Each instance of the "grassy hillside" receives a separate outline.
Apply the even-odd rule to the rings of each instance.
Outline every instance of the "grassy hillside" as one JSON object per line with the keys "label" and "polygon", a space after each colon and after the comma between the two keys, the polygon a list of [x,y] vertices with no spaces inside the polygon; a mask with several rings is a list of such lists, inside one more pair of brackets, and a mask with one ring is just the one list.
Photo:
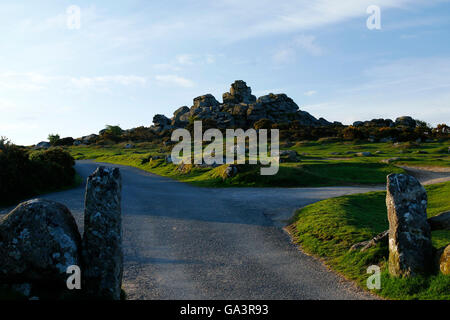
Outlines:
{"label": "grassy hillside", "polygon": [[[396,299],[450,299],[450,276],[436,275],[411,279],[399,279],[390,277],[387,270],[388,250],[387,246],[379,245],[364,252],[348,251],[353,244],[370,239],[377,234],[389,228],[385,200],[386,192],[372,192],[372,193],[353,195],[329,199],[310,205],[297,211],[289,230],[297,243],[305,251],[323,258],[328,265],[346,277],[356,281],[361,287],[366,288],[366,282],[368,275],[366,271],[368,266],[375,264],[382,268],[381,290],[375,292],[384,297]],[[429,196],[428,216],[431,217],[442,212],[450,210],[450,203],[448,199],[450,192],[450,182],[426,187]],[[450,231],[437,231],[432,234],[434,247],[439,248],[450,243]]]}
{"label": "grassy hillside", "polygon": [[[385,176],[390,173],[402,173],[404,170],[394,165],[450,166],[450,156],[446,145],[438,142],[418,144],[412,143],[395,144],[387,143],[330,142],[325,139],[321,141],[309,142],[300,142],[295,145],[285,149],[295,150],[300,156],[301,162],[295,163],[282,163],[279,172],[276,176],[260,176],[258,166],[244,166],[236,177],[224,180],[221,176],[223,168],[192,168],[188,171],[180,172],[174,164],[168,164],[163,160],[155,160],[143,163],[150,156],[163,156],[170,153],[170,149],[157,144],[143,143],[137,144],[134,149],[124,149],[125,143],[106,146],[81,146],[68,148],[75,159],[89,159],[116,164],[130,165],[154,173],[201,186],[217,187],[236,186],[251,186],[308,187],[365,184],[380,184],[385,183]],[[371,152],[371,156],[364,157],[357,154],[361,152]],[[388,164],[381,161],[392,158],[398,158]]]}

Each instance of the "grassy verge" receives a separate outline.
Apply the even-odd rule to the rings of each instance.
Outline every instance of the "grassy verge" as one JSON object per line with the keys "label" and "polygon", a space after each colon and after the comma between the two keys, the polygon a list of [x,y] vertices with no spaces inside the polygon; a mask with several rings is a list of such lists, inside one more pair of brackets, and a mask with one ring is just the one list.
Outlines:
{"label": "grassy verge", "polygon": [[[370,193],[346,196],[324,200],[298,210],[289,229],[296,243],[309,253],[323,258],[326,264],[349,279],[356,281],[362,288],[366,288],[366,281],[369,276],[366,272],[368,265],[379,265],[382,269],[381,290],[373,291],[383,297],[395,299],[450,299],[450,276],[438,274],[410,279],[401,279],[390,277],[387,271],[388,247],[381,244],[364,252],[348,251],[353,244],[369,239],[388,228],[385,200],[385,192],[372,192]],[[429,199],[428,217],[450,210],[448,199],[450,192],[450,183],[443,183],[426,187]],[[439,231],[432,234],[434,247],[438,248],[450,243],[450,231]]]}

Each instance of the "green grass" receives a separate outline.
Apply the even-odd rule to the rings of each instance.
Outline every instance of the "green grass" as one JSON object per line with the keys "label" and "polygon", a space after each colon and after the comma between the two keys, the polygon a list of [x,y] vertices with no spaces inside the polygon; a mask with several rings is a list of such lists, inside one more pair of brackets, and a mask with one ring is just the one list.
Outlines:
{"label": "green grass", "polygon": [[[303,142],[299,142],[289,149],[295,150],[300,154],[306,153],[306,158],[333,158],[348,162],[379,162],[384,159],[394,158],[401,158],[393,163],[397,164],[416,166],[433,166],[450,167],[450,156],[448,149],[450,142],[431,142],[418,144],[409,142],[396,144],[388,143],[348,142],[347,141],[339,142],[334,142],[307,141]],[[372,157],[359,157],[354,154],[350,154],[347,152],[372,152]],[[422,154],[418,152],[426,152],[426,154]],[[380,151],[379,155],[374,153]]]}
{"label": "green grass", "polygon": [[[380,244],[364,252],[354,251],[348,251],[353,244],[370,239],[377,234],[388,229],[388,224],[385,200],[386,192],[372,192],[370,193],[346,196],[324,200],[298,210],[289,229],[296,243],[309,253],[323,258],[326,264],[349,279],[356,281],[362,288],[366,288],[367,272],[367,267],[371,265],[379,265],[382,269],[382,289],[375,292],[383,297],[395,299],[450,299],[450,276],[445,276],[441,274],[409,279],[390,277],[387,271],[388,247]],[[450,182],[426,187],[429,199],[428,216],[430,217],[450,209],[448,198],[450,194]],[[450,231],[439,231],[432,234],[434,247],[439,248],[450,243]]]}
{"label": "green grass", "polygon": [[[332,143],[306,142],[291,148],[300,154],[305,153],[301,158],[301,163],[281,163],[279,173],[273,176],[260,176],[259,166],[245,166],[235,178],[223,180],[219,173],[223,168],[210,169],[206,168],[194,168],[186,173],[180,173],[173,164],[167,164],[161,160],[154,161],[142,165],[142,159],[152,155],[162,155],[170,153],[169,149],[146,143],[138,144],[135,149],[124,149],[122,144],[110,146],[82,146],[68,148],[75,159],[90,159],[103,162],[133,166],[156,174],[173,178],[185,182],[206,187],[225,187],[229,186],[238,187],[309,187],[368,184],[384,184],[386,175],[393,173],[403,173],[404,170],[393,165],[381,163],[381,160],[397,156],[394,152],[400,149],[389,144],[359,144],[339,142]],[[409,156],[410,160],[398,161],[398,163],[409,164],[414,160],[416,165],[433,163],[450,166],[450,158],[444,154],[430,154],[416,155],[417,159]],[[378,150],[384,153],[368,157],[358,157],[352,154],[344,154],[348,151],[369,151],[373,153]],[[434,152],[444,148],[442,144],[437,145],[432,146],[422,146]],[[436,156],[445,160],[439,161],[432,157]],[[342,153],[342,155],[329,155],[332,153]]]}

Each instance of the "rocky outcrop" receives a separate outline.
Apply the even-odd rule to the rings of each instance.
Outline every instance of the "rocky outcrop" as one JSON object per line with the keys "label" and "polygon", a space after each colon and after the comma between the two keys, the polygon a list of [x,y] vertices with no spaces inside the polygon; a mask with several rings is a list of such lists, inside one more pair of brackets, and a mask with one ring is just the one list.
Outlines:
{"label": "rocky outcrop", "polygon": [[44,142],[39,142],[38,144],[33,147],[33,149],[37,150],[42,149],[47,149],[51,147],[51,144],[48,142],[42,141]]}
{"label": "rocky outcrop", "polygon": [[183,128],[187,126],[190,119],[199,120],[210,120],[216,127],[221,129],[238,127],[246,129],[253,126],[254,123],[262,119],[267,119],[275,123],[289,123],[296,120],[301,126],[327,126],[333,124],[322,118],[317,119],[305,111],[301,111],[295,102],[285,94],[268,94],[257,99],[252,93],[251,89],[243,80],[237,80],[232,84],[229,92],[223,94],[223,103],[218,102],[214,96],[210,94],[203,95],[198,97],[193,100],[193,105],[190,109],[186,106],[182,107],[175,111],[173,117],[169,119],[162,115],[157,115],[153,120],[154,124],[151,128],[157,133],[161,133],[174,128]]}
{"label": "rocky outcrop", "polygon": [[284,163],[287,162],[298,162],[300,161],[297,153],[295,150],[281,150],[280,153],[280,162]]}
{"label": "rocky outcrop", "polygon": [[428,224],[429,222],[432,231],[437,230],[450,230],[450,211],[448,212],[442,213],[436,216],[432,217],[428,219]]}
{"label": "rocky outcrop", "polygon": [[119,300],[120,296],[123,270],[121,210],[121,177],[119,169],[100,167],[88,178],[86,189],[85,202],[84,231],[82,243],[82,256],[84,269],[83,270],[87,294],[102,298]]}
{"label": "rocky outcrop", "polygon": [[152,129],[155,133],[159,133],[173,129],[173,127],[171,124],[172,120],[163,115],[159,114],[158,114],[154,116],[153,120],[154,126],[151,127]]}
{"label": "rocky outcrop", "polygon": [[386,202],[388,213],[389,227],[389,272],[395,276],[411,276],[429,271],[431,266],[432,256],[431,230],[427,220],[427,195],[423,186],[419,183],[417,179],[411,176],[403,174],[392,174],[387,177],[387,189]]}
{"label": "rocky outcrop", "polygon": [[224,93],[223,96],[223,104],[238,104],[242,103],[247,104],[251,104],[256,102],[256,97],[252,93],[251,88],[247,86],[245,82],[241,80],[236,80],[231,86],[230,92]]}
{"label": "rocky outcrop", "polygon": [[412,128],[415,128],[416,126],[416,120],[409,116],[401,116],[403,117],[398,117],[395,121],[395,125],[398,126],[404,126]]}
{"label": "rocky outcrop", "polygon": [[184,107],[181,107],[174,112],[173,117],[171,120],[171,125],[178,128],[183,127],[184,127],[188,124],[189,120],[189,115],[190,109],[186,106],[182,106]]}
{"label": "rocky outcrop", "polygon": [[80,265],[81,238],[75,221],[71,213],[64,205],[49,200],[30,200],[19,205],[0,222],[0,283],[19,283],[36,282],[46,285],[64,286],[67,278],[66,272],[68,267],[72,265]]}
{"label": "rocky outcrop", "polygon": [[381,119],[373,119],[369,121],[357,121],[353,123],[353,126],[358,127],[364,126],[369,127],[392,127],[396,124],[390,119],[385,119],[379,118]]}

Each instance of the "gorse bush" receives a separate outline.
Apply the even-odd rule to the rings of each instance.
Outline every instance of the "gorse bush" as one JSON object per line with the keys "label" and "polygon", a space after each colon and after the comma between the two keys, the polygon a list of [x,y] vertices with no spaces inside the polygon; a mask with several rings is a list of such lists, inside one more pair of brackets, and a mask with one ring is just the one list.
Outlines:
{"label": "gorse bush", "polygon": [[59,139],[60,141],[60,136],[57,134],[49,134],[48,137],[48,139],[51,145],[55,145],[56,144]]}
{"label": "gorse bush", "polygon": [[60,148],[55,148],[48,150],[35,152],[30,155],[30,160],[37,170],[38,175],[41,177],[45,177],[46,182],[43,182],[42,188],[47,188],[53,186],[57,188],[63,187],[69,185],[73,182],[75,171],[73,167],[75,163],[73,157],[67,152]]}
{"label": "gorse bush", "polygon": [[28,149],[14,145],[4,138],[0,138],[0,204],[9,204],[15,201],[47,191],[56,190],[70,185],[74,183],[75,172],[74,167],[74,160],[70,154],[59,148],[50,149],[45,151],[38,151],[30,153]]}

